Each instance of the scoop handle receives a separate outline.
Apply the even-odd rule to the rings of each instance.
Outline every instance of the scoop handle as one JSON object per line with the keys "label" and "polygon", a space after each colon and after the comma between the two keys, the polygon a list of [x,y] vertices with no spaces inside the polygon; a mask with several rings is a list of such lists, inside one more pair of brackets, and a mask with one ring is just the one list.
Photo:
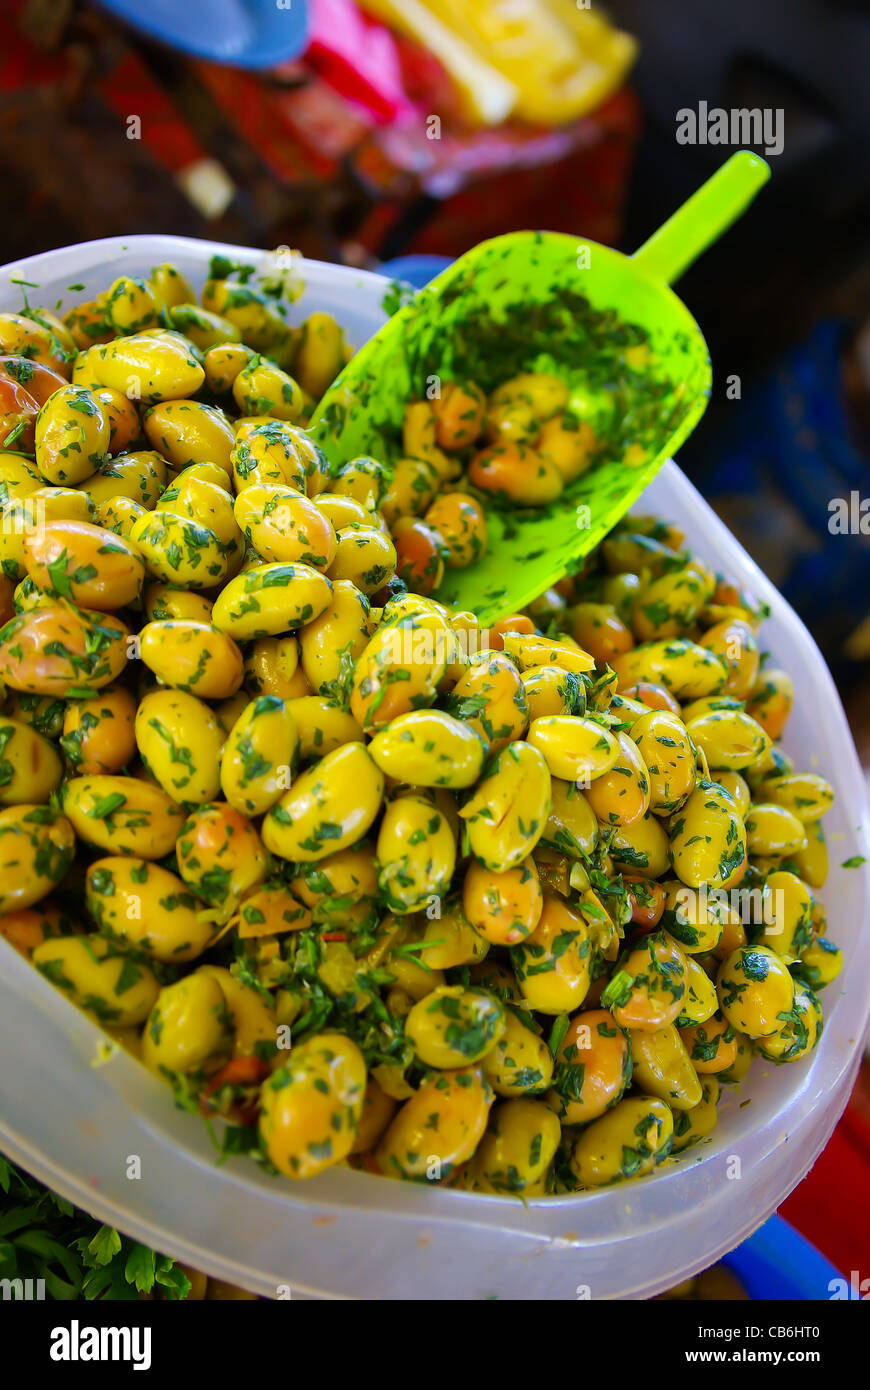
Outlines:
{"label": "scoop handle", "polygon": [[770,177],[771,171],[767,162],[749,150],[735,152],[635,253],[631,260],[649,277],[667,284],[675,282],[703,251],[715,241],[745,210]]}

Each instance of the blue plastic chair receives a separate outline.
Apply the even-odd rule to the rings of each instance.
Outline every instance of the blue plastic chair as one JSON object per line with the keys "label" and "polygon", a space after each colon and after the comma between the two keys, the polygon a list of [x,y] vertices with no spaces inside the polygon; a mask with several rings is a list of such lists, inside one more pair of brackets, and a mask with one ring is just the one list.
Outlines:
{"label": "blue plastic chair", "polygon": [[742,1283],[752,1300],[827,1301],[837,1289],[843,1276],[822,1254],[780,1216],[775,1215],[722,1261]]}
{"label": "blue plastic chair", "polygon": [[228,65],[249,68],[266,68],[296,57],[305,49],[308,32],[307,0],[231,0],[147,0],[95,0],[105,9],[146,36],[189,55]]}

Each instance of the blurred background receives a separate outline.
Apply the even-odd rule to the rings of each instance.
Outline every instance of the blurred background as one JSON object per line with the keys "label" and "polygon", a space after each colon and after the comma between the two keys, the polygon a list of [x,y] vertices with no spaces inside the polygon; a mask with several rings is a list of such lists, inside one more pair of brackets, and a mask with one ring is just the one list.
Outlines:
{"label": "blurred background", "polygon": [[[490,235],[531,226],[567,231],[631,251],[738,145],[768,156],[774,176],[747,216],[687,275],[678,288],[708,338],[715,370],[711,407],[678,461],[810,627],[835,674],[866,767],[870,757],[870,532],[831,533],[831,501],[870,496],[870,0],[792,0],[787,8],[745,0],[611,0],[605,12],[579,0],[311,0],[5,0],[0,11],[0,264],[71,242],[121,233],[166,232],[265,247],[289,245],[311,257],[377,268],[422,284],[449,259]],[[865,1269],[870,1261],[870,1215],[839,1201],[844,1186],[870,1177],[870,1084],[865,1076],[824,1157],[782,1210],[841,1270]],[[716,116],[756,112],[722,144]]]}

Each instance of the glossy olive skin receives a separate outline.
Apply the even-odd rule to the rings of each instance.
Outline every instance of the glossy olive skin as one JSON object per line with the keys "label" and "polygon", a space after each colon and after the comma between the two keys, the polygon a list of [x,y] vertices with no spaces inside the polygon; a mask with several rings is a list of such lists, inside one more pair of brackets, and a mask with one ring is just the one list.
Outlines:
{"label": "glossy olive skin", "polygon": [[138,947],[155,960],[181,962],[192,960],[200,955],[211,939],[213,928],[199,915],[201,904],[178,877],[158,865],[136,857],[110,856],[94,861],[86,873],[85,900],[89,913],[103,932]]}
{"label": "glossy olive skin", "polygon": [[574,1145],[570,1159],[572,1169],[582,1187],[596,1187],[647,1174],[669,1154],[673,1140],[673,1115],[667,1104],[658,1098],[629,1098],[619,1102],[615,1108],[583,1130]]}
{"label": "glossy olive skin", "polygon": [[225,1060],[231,1050],[231,1026],[225,998],[217,981],[208,976],[196,973],[183,978],[161,990],[146,1023],[143,1035],[143,1062],[150,1070],[172,1077],[178,1074],[199,1073],[213,1071]]}
{"label": "glossy olive skin", "polygon": [[503,872],[520,864],[528,855],[541,837],[548,817],[551,799],[551,780],[549,770],[542,754],[530,744],[517,741],[497,754],[489,777],[484,777],[460,810],[472,852],[484,866],[496,872]]}
{"label": "glossy olive skin", "polygon": [[65,937],[46,941],[35,949],[32,956],[34,965],[81,1007],[96,1013],[102,1022],[121,1027],[129,1027],[144,1023],[158,997],[160,986],[154,973],[143,963],[135,961],[104,937],[92,935]]}
{"label": "glossy olive skin", "polygon": [[463,1066],[482,1060],[503,1035],[506,1021],[504,1005],[493,995],[483,990],[458,986],[443,986],[433,991],[415,1004],[405,1019],[405,1033],[420,1061],[428,1066],[447,1069]]}
{"label": "glossy olive skin", "polygon": [[75,850],[75,838],[72,825],[65,817],[58,815],[48,806],[26,803],[21,803],[0,810],[0,915],[29,907],[44,897],[54,885],[61,881],[72,863]]}
{"label": "glossy olive skin", "polygon": [[260,830],[266,848],[280,857],[301,862],[315,861],[358,841],[373,824],[380,808],[383,792],[383,777],[361,743],[350,743],[327,755],[300,776],[267,813]]}
{"label": "glossy olive skin", "polygon": [[722,963],[717,976],[717,987],[722,1013],[735,1028],[753,1038],[765,1037],[776,1032],[780,1024],[780,1015],[788,1013],[793,1008],[795,985],[780,957],[767,946],[739,948]]}
{"label": "glossy olive skin", "polygon": [[113,615],[76,608],[68,604],[49,606],[22,613],[0,629],[0,679],[10,688],[30,694],[85,698],[117,679],[126,666],[128,628]]}
{"label": "glossy olive skin", "polygon": [[384,773],[419,786],[461,788],[471,787],[477,780],[484,765],[485,745],[471,728],[441,711],[419,710],[399,716],[375,736],[370,745],[371,756]]}
{"label": "glossy olive skin", "polygon": [[171,853],[184,818],[184,811],[162,788],[139,778],[115,775],[84,775],[67,779],[62,790],[62,802],[65,813],[80,839],[113,854],[131,854],[147,859],[159,859]]}
{"label": "glossy olive skin", "polygon": [[618,1025],[607,1009],[589,1009],[574,1015],[557,1052],[553,1088],[548,1095],[548,1102],[566,1125],[585,1124],[597,1119],[619,1102],[631,1082],[632,1074],[632,1053],[628,1033]]}
{"label": "glossy olive skin", "polygon": [[420,1178],[435,1182],[445,1179],[474,1153],[485,1129],[494,1093],[479,1068],[468,1067],[442,1073],[437,1080],[425,1081],[400,1108],[375,1149],[375,1158],[379,1168],[386,1176]]}
{"label": "glossy olive skin", "polygon": [[294,1047],[288,1060],[265,1081],[261,1093],[260,1129],[266,1152],[277,1169],[286,1176],[300,1179],[312,1176],[347,1156],[353,1145],[361,1118],[366,1081],[366,1066],[362,1055],[353,1040],[336,1033],[321,1033]]}

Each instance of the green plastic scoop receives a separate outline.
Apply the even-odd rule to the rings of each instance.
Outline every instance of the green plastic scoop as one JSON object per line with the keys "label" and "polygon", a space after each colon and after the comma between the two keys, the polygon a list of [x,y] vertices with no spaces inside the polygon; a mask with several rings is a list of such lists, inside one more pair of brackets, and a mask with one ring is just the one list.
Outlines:
{"label": "green plastic scoop", "polygon": [[454,607],[475,612],[484,625],[521,608],[572,569],[614,526],[695,426],[706,407],[711,385],[709,354],[699,326],[669,286],[741,214],[771,174],[767,163],[743,150],[732,156],[631,258],[600,244],[557,233],[514,233],[488,240],[464,255],[405,305],[352,359],[320,403],[313,420],[313,433],[335,464],[366,454],[390,463],[402,454],[401,429],[406,403],[431,397],[441,381],[475,381],[486,393],[519,371],[542,370],[560,375],[570,387],[569,411],[592,426],[602,445],[600,460],[544,509],[504,510],[486,497],[489,545],[481,560],[464,570],[448,570],[435,597]]}

